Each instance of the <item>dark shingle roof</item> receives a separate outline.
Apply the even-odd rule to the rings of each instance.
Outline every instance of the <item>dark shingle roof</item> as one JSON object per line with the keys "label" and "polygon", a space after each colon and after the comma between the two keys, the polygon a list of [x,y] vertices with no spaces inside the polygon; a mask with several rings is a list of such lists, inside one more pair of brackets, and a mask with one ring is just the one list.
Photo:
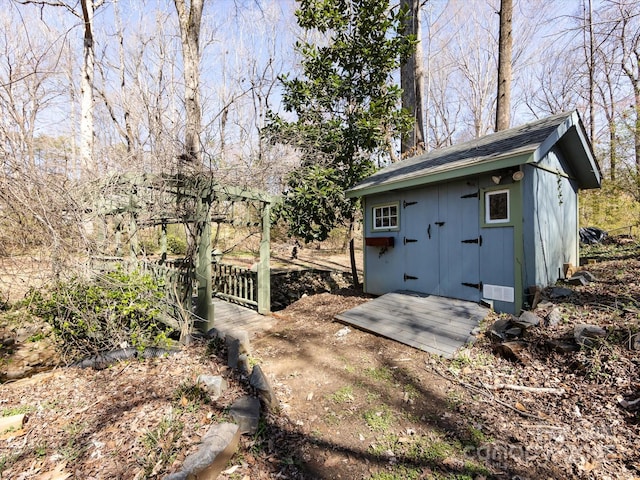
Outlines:
{"label": "dark shingle roof", "polygon": [[[439,149],[389,165],[367,178],[349,191],[349,196],[358,196],[369,193],[373,187],[378,191],[387,185],[391,190],[397,184],[416,179],[425,178],[439,173],[464,169],[470,166],[485,164],[490,164],[500,159],[515,157],[535,152],[568,119],[574,127],[574,112],[569,112],[552,116],[517,127],[502,131],[450,147]],[[563,136],[564,132],[558,135]]]}

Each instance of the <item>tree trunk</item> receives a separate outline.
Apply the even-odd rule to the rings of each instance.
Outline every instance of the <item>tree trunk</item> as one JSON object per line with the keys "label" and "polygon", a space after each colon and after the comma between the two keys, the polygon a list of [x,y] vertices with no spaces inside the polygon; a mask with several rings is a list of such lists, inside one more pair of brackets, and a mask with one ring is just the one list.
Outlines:
{"label": "tree trunk", "polygon": [[595,62],[595,53],[594,46],[595,42],[593,24],[593,15],[592,0],[588,0],[588,18],[589,40],[589,58],[588,62],[589,76],[589,118],[590,126],[589,124],[590,140],[592,144],[595,142],[595,102],[594,98],[595,82],[594,78]]}
{"label": "tree trunk", "polygon": [[82,0],[81,3],[84,25],[83,60],[80,86],[81,100],[80,150],[81,166],[81,172],[85,174],[89,172],[96,173],[96,166],[93,156],[94,121],[93,116],[94,109],[93,94],[95,59],[93,32],[93,23],[94,9],[93,0]]}
{"label": "tree trunk", "polygon": [[[640,80],[636,80],[634,84],[634,95],[635,103],[634,107],[635,113],[635,126],[634,135],[635,155],[636,175],[640,177]],[[638,55],[638,79],[640,79],[640,55]]]}
{"label": "tree trunk", "polygon": [[405,23],[405,35],[414,35],[417,40],[414,52],[401,67],[402,107],[412,113],[414,121],[413,130],[401,138],[401,153],[410,155],[422,152],[425,148],[425,136],[423,102],[424,85],[422,63],[422,46],[420,40],[421,35],[420,24],[420,0],[401,0],[401,8],[406,8],[408,13]]}
{"label": "tree trunk", "polygon": [[199,64],[200,60],[199,43],[199,38],[204,0],[192,0],[187,11],[186,0],[174,0],[179,19],[184,67],[186,124],[185,131],[185,158],[199,166],[201,157],[200,135],[201,131],[201,112],[199,88]]}
{"label": "tree trunk", "polygon": [[513,9],[512,0],[501,0],[500,17],[499,42],[498,63],[498,82],[497,95],[496,118],[496,131],[504,130],[510,128],[510,117],[512,66],[512,48],[513,44],[512,33],[512,17]]}
{"label": "tree trunk", "polygon": [[355,245],[354,232],[355,222],[352,218],[349,223],[349,230],[348,228],[349,236],[349,250],[352,279],[353,286],[357,289],[360,288],[360,285],[355,256]]}

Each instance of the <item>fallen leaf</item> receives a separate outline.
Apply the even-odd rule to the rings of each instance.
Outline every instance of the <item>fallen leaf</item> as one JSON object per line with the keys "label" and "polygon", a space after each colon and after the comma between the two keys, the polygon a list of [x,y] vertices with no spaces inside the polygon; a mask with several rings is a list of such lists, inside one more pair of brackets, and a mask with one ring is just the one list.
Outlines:
{"label": "fallen leaf", "polygon": [[518,410],[522,412],[528,412],[528,411],[525,406],[521,403],[520,402],[516,402],[515,407]]}
{"label": "fallen leaf", "polygon": [[65,471],[66,466],[66,462],[62,462],[56,466],[54,470],[47,472],[42,473],[33,478],[33,480],[64,480],[70,477],[71,473]]}
{"label": "fallen leaf", "polygon": [[10,438],[20,437],[26,433],[26,430],[22,429],[17,430],[9,431],[8,431],[0,435],[0,440],[6,440]]}
{"label": "fallen leaf", "polygon": [[586,461],[584,464],[579,467],[580,469],[581,470],[587,473],[591,472],[599,466],[598,464],[599,463]]}
{"label": "fallen leaf", "polygon": [[235,465],[220,473],[230,475],[236,472],[240,467],[239,465]]}

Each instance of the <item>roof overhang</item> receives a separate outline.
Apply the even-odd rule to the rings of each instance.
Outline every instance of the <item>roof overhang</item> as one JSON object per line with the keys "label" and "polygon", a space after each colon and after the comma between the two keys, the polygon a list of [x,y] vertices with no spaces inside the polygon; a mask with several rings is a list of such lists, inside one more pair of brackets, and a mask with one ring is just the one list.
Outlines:
{"label": "roof overhang", "polygon": [[411,178],[402,180],[395,182],[386,182],[383,184],[366,186],[361,188],[355,187],[346,192],[347,198],[356,198],[389,191],[406,189],[449,181],[463,177],[479,175],[497,170],[509,168],[524,164],[533,162],[533,151],[528,151],[516,156],[495,157],[491,160],[480,163],[474,163],[470,162],[466,165],[457,164],[448,168],[444,166],[438,171],[431,171],[427,174],[423,175],[417,175]]}
{"label": "roof overhang", "polygon": [[[464,160],[440,165],[406,175],[400,174],[397,180],[387,178],[379,182],[373,180],[365,181],[346,192],[347,198],[356,198],[368,195],[429,185],[514,167],[526,164],[537,164],[557,144],[569,163],[572,175],[577,180],[579,188],[584,189],[600,188],[601,173],[582,123],[576,111],[566,117],[544,140],[535,146],[529,145],[523,148],[510,150],[508,154],[484,157],[480,159],[472,156]],[[402,167],[395,166],[397,172],[402,173]]]}

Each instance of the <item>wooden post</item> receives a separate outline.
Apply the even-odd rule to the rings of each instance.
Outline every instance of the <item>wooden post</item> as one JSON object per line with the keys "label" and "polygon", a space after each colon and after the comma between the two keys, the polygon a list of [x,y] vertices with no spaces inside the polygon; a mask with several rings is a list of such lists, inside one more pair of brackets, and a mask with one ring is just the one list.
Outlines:
{"label": "wooden post", "polygon": [[118,217],[116,220],[115,241],[115,256],[119,257],[121,255],[122,251],[122,244],[121,246],[122,240],[122,219]]}
{"label": "wooden post", "polygon": [[133,261],[137,261],[137,255],[139,251],[139,246],[137,230],[136,214],[134,212],[130,212],[129,234],[130,256]]}
{"label": "wooden post", "polygon": [[261,314],[270,314],[270,238],[271,204],[264,202],[262,212],[262,233],[260,245],[260,258],[258,266],[258,312]]}
{"label": "wooden post", "polygon": [[161,262],[163,265],[166,261],[167,257],[167,223],[164,221],[162,221],[161,228],[160,246],[161,252]]}
{"label": "wooden post", "polygon": [[214,321],[214,309],[212,299],[212,260],[211,237],[211,217],[210,213],[211,203],[209,196],[198,198],[198,206],[196,214],[197,230],[199,234],[197,249],[196,266],[195,276],[198,287],[196,314],[202,321],[199,326],[201,331],[205,333],[213,327]]}

